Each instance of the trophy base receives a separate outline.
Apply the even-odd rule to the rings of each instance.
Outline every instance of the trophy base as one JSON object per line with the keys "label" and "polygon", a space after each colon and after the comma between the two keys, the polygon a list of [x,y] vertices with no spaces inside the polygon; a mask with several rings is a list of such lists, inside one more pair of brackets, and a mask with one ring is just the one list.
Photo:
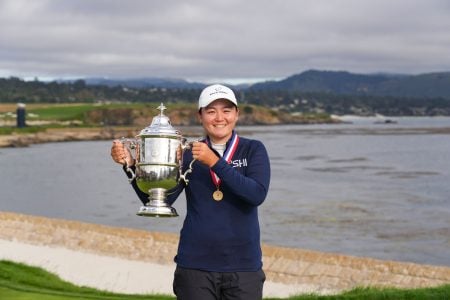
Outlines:
{"label": "trophy base", "polygon": [[176,212],[175,208],[166,206],[142,206],[136,214],[139,216],[150,217],[177,217],[178,213]]}

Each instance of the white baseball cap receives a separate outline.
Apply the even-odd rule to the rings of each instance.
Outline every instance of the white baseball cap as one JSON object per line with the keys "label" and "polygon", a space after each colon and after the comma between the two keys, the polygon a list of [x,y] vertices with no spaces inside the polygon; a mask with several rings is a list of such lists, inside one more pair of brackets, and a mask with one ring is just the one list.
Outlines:
{"label": "white baseball cap", "polygon": [[214,84],[204,88],[199,97],[199,101],[198,106],[199,109],[203,108],[207,106],[214,101],[220,99],[225,99],[231,101],[237,108],[237,101],[234,92],[229,88],[223,85],[218,84]]}

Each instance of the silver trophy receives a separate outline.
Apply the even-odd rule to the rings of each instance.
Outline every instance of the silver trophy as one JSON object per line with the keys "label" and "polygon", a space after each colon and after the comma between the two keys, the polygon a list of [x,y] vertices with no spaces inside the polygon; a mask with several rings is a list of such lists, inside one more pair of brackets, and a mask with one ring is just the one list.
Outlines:
{"label": "silver trophy", "polygon": [[127,166],[127,170],[133,175],[129,180],[131,182],[136,178],[136,183],[139,189],[149,195],[149,201],[146,205],[141,207],[137,213],[138,216],[159,217],[174,217],[178,216],[175,208],[171,207],[166,201],[167,196],[171,189],[175,188],[181,179],[188,183],[187,175],[192,172],[192,161],[185,173],[182,172],[182,163],[183,151],[190,148],[192,144],[187,142],[178,131],[173,128],[168,117],[164,115],[165,106],[162,104],[158,107],[160,114],[154,117],[150,126],[145,128],[134,138],[121,139],[121,142],[129,149],[136,161],[135,165],[136,167],[135,172]]}

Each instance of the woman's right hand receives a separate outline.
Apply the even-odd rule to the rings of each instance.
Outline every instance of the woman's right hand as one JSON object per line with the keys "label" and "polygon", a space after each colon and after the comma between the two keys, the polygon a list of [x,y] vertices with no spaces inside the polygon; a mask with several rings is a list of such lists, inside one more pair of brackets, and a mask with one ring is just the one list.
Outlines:
{"label": "woman's right hand", "polygon": [[111,156],[113,160],[117,163],[130,167],[134,165],[135,161],[127,147],[119,140],[117,140],[117,139],[113,141],[113,144],[111,148]]}

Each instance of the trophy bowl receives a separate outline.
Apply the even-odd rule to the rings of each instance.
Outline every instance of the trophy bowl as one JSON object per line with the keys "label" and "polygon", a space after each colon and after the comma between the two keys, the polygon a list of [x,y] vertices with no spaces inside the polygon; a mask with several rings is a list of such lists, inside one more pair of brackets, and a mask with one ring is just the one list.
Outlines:
{"label": "trophy bowl", "polygon": [[148,194],[149,201],[138,210],[137,215],[151,217],[176,217],[178,214],[175,209],[168,204],[166,198],[171,189],[175,188],[180,180],[182,179],[187,183],[185,176],[192,171],[192,163],[184,175],[182,172],[182,151],[189,148],[189,145],[179,132],[173,128],[168,117],[163,112],[165,108],[162,102],[159,108],[160,114],[154,117],[150,126],[145,128],[133,139],[122,139],[122,143],[129,149],[135,159],[135,171],[128,167],[126,168],[132,175],[130,182],[135,179],[138,187],[141,191]]}

